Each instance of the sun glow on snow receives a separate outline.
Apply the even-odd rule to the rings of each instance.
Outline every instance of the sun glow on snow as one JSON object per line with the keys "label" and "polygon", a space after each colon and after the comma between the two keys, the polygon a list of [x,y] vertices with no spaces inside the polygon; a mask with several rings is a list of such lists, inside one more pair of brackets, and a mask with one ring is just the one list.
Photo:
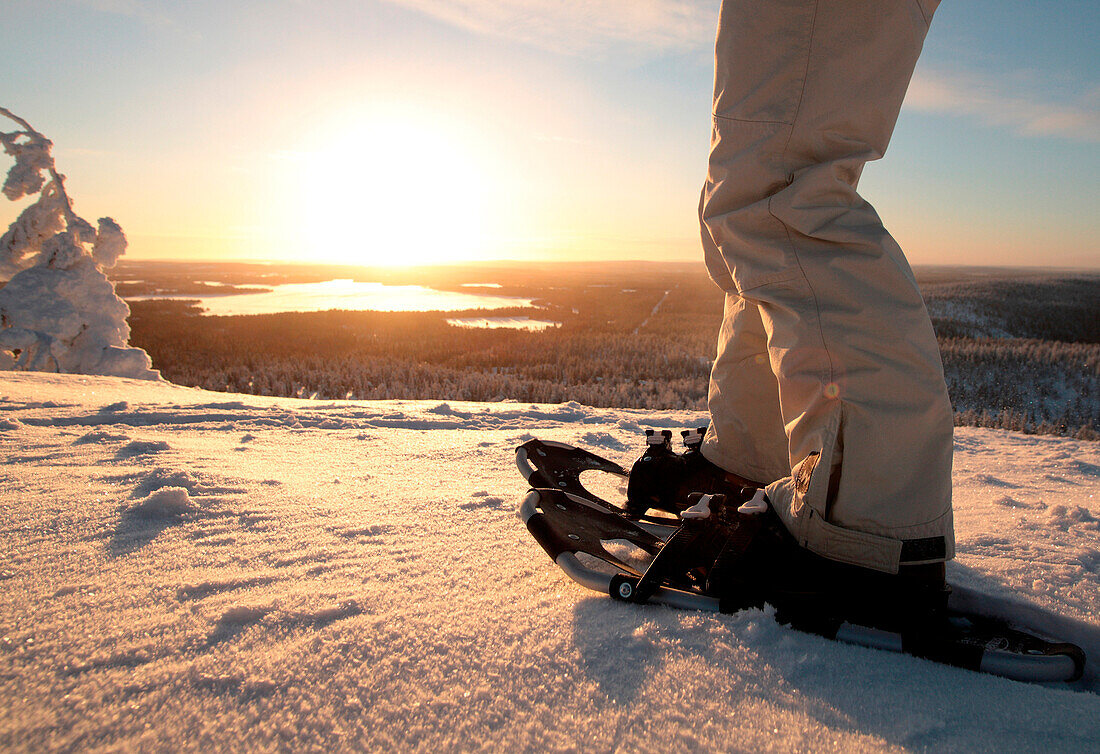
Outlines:
{"label": "sun glow on snow", "polygon": [[485,161],[472,141],[453,130],[423,122],[424,118],[375,116],[345,129],[317,152],[310,151],[298,184],[306,191],[297,204],[304,213],[307,252],[311,258],[366,265],[415,265],[467,260],[485,256],[488,181]]}

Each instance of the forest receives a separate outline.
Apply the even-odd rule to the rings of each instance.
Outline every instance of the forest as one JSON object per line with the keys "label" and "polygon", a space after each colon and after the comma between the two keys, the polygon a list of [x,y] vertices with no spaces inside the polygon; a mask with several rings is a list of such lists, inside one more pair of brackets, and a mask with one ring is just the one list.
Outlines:
{"label": "forest", "polygon": [[[193,300],[131,301],[131,344],[146,349],[166,380],[221,391],[328,399],[421,399],[540,402],[575,401],[592,406],[703,410],[724,296],[697,263],[514,264],[411,270],[254,269],[260,265],[212,266],[200,273],[205,286],[248,286],[329,279],[335,275],[447,289],[478,283],[494,285],[493,293],[534,299],[537,308],[455,312],[306,312],[224,317],[204,316]],[[937,333],[958,424],[1100,440],[1100,275],[1053,271],[941,267],[916,270]],[[131,263],[116,273],[132,291],[196,295],[197,272]],[[450,318],[529,316],[562,323],[544,331],[463,327],[447,323]]]}

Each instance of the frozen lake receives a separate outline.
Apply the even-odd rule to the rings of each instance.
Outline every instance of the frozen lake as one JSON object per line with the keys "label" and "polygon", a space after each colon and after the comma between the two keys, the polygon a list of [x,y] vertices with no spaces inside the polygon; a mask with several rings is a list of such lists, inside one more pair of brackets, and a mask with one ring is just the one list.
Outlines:
{"label": "frozen lake", "polygon": [[515,317],[492,317],[470,318],[451,318],[447,319],[448,324],[455,326],[494,329],[498,328],[531,330],[538,331],[561,326],[560,322],[532,319],[525,316]]}
{"label": "frozen lake", "polygon": [[316,283],[275,285],[270,292],[204,296],[158,295],[133,297],[128,300],[197,299],[205,314],[222,316],[339,310],[364,311],[454,311],[470,309],[495,309],[532,306],[532,299],[510,297],[481,293],[465,293],[436,290],[421,286],[410,285],[398,286],[372,282],[360,282],[344,279]]}

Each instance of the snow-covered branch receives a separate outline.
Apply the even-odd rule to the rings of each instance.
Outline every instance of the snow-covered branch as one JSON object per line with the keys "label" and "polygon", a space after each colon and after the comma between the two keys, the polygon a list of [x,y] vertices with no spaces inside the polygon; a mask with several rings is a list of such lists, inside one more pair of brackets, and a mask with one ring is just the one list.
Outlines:
{"label": "snow-covered branch", "polygon": [[122,228],[110,217],[99,218],[98,229],[76,214],[51,154],[52,142],[23,119],[0,106],[0,113],[23,129],[0,133],[0,145],[14,160],[1,190],[12,201],[37,194],[37,200],[26,207],[0,239],[0,368],[110,375],[144,379],[159,379],[159,373],[151,369],[151,360],[143,350],[129,347],[128,305],[118,297],[105,273],[124,252],[127,244]]}

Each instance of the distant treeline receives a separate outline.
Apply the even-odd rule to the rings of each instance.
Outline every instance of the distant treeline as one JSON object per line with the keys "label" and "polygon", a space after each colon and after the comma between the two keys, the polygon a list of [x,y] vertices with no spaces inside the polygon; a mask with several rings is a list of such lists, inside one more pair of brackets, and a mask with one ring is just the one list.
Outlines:
{"label": "distant treeline", "polygon": [[[517,284],[509,288],[547,303],[543,315],[563,322],[562,327],[539,332],[454,327],[445,322],[447,317],[523,315],[530,309],[447,313],[321,312],[210,318],[179,302],[133,302],[131,343],[147,350],[165,377],[173,382],[216,390],[267,395],[332,398],[555,402],[573,400],[592,406],[705,410],[708,375],[722,308],[722,294],[699,273],[635,278],[621,288],[573,279],[564,287],[545,280],[527,290]],[[936,326],[958,424],[1100,439],[1100,277],[1036,278],[925,283],[925,293]]]}
{"label": "distant treeline", "polygon": [[1031,433],[1073,435],[1083,439],[1100,439],[1096,431],[1100,426],[1100,345],[1087,343],[1068,343],[1027,339],[983,339],[949,338],[940,341],[948,387],[956,413],[956,424],[1001,428]]}
{"label": "distant treeline", "polygon": [[[164,304],[133,304],[131,341],[147,349],[167,380],[214,390],[270,395],[328,398],[387,399],[391,398],[496,401],[506,399],[551,403],[573,400],[592,406],[699,408],[705,398],[709,359],[689,354],[663,338],[641,333],[628,338],[616,334],[555,329],[541,332],[453,327],[436,313],[327,312],[231,317],[184,317],[166,312]],[[516,312],[496,310],[481,316],[508,316]]]}
{"label": "distant treeline", "polygon": [[1093,275],[1058,277],[1032,275],[1015,278],[951,283],[926,287],[925,298],[939,338],[974,337],[1011,337],[1031,339],[1100,344],[1100,277]]}

